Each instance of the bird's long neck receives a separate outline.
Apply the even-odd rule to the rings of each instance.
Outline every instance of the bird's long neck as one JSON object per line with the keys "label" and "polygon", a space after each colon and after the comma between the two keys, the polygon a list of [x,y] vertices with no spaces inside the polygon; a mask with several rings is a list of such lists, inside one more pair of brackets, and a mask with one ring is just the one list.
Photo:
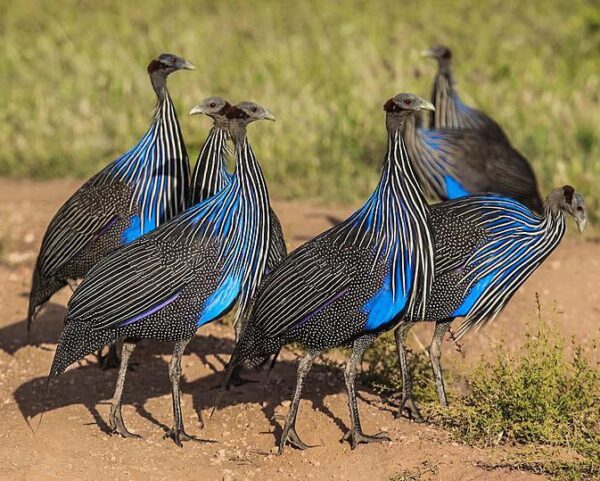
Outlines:
{"label": "bird's long neck", "polygon": [[245,134],[245,127],[238,129],[239,124],[236,122],[232,122],[233,126],[229,126],[235,150],[236,166],[234,173],[233,180],[237,183],[241,195],[249,195],[257,202],[256,207],[262,208],[269,205],[268,193],[263,173]]}
{"label": "bird's long neck", "polygon": [[547,233],[551,235],[560,233],[562,231],[560,235],[562,238],[562,234],[566,228],[566,221],[564,212],[560,207],[559,209],[557,201],[551,193],[545,200],[544,205],[543,219],[542,223]]}
{"label": "bird's long neck", "polygon": [[189,195],[190,167],[186,149],[174,106],[165,87],[157,103],[152,124],[148,130],[135,146],[109,166],[110,178],[125,182],[132,187],[133,193],[131,200],[131,207],[139,211],[141,232],[146,233],[183,211],[186,207]]}
{"label": "bird's long neck", "polygon": [[436,157],[429,154],[429,149],[418,131],[419,127],[418,123],[420,119],[415,116],[410,116],[404,123],[403,137],[414,169],[420,181],[421,186],[424,188],[428,195],[432,197],[436,195],[436,190],[434,184],[439,176],[435,165],[429,165]]}
{"label": "bird's long neck", "polygon": [[[379,252],[389,260],[393,279],[402,279],[401,285],[393,284],[392,289],[409,297],[406,311],[414,314],[423,312],[433,279],[433,235],[429,217],[429,210],[420,187],[416,179],[401,132],[404,127],[404,119],[388,115],[386,122],[388,129],[388,145],[379,183],[368,201],[350,220],[351,225],[357,226],[359,243],[375,243]],[[399,275],[408,271],[412,272],[411,283],[406,275]]]}
{"label": "bird's long neck", "polygon": [[450,66],[444,63],[440,63],[438,70],[435,77],[432,90],[431,101],[435,106],[435,110],[430,117],[430,128],[437,129],[447,127],[453,127],[452,122],[452,117],[455,107],[454,102],[459,99],[454,87],[453,77],[451,73]]}
{"label": "bird's long neck", "polygon": [[159,69],[150,73],[150,80],[157,97],[159,104],[163,102],[168,95],[167,86],[166,79],[167,81],[167,74],[163,71]]}
{"label": "bird's long neck", "polygon": [[243,315],[261,281],[265,270],[270,242],[270,218],[269,211],[270,207],[268,190],[263,173],[246,136],[245,127],[240,121],[232,120],[229,129],[235,148],[236,168],[231,181],[232,188],[238,198],[237,240],[235,240],[236,248],[230,259],[230,263],[243,277],[238,315]]}
{"label": "bird's long neck", "polygon": [[215,194],[223,188],[229,179],[226,169],[227,151],[227,133],[226,129],[215,123],[210,132],[199,154],[193,176],[192,181],[192,203],[195,204],[201,202]]}

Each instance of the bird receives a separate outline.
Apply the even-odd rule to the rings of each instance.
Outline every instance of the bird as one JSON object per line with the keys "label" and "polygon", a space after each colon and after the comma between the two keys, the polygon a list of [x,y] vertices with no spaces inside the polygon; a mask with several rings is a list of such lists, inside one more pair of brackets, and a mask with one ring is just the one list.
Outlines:
{"label": "bird", "polygon": [[517,199],[539,214],[543,213],[543,203],[538,190],[535,173],[525,157],[513,147],[505,133],[495,121],[482,112],[467,106],[462,102],[454,87],[454,83],[450,68],[452,53],[447,46],[438,45],[422,53],[439,61],[432,91],[432,99],[435,109],[431,117],[429,128],[423,127],[421,117],[412,119],[408,124],[406,142],[418,176],[424,188],[429,195],[445,201],[474,193],[493,192]]}
{"label": "bird", "polygon": [[215,409],[235,367],[243,363],[254,365],[279,352],[284,345],[295,341],[307,350],[299,363],[295,390],[279,446],[280,455],[288,443],[301,450],[308,447],[296,433],[296,419],[303,383],[316,357],[326,349],[341,346],[352,346],[352,351],[345,370],[352,426],[345,436],[353,449],[360,443],[378,442],[389,439],[383,432],[370,437],[362,432],[356,400],[355,386],[356,366],[366,349],[380,332],[393,328],[401,316],[421,312],[426,304],[433,276],[433,240],[426,201],[413,173],[401,133],[406,118],[422,110],[433,109],[431,103],[412,94],[399,94],[385,102],[388,145],[379,183],[365,204],[347,219],[304,244],[291,253],[263,281],[229,362],[220,393],[215,402]]}
{"label": "bird", "polygon": [[465,318],[454,337],[456,341],[475,328],[479,328],[494,319],[515,293],[554,250],[559,244],[565,232],[567,215],[573,217],[579,231],[583,233],[587,220],[587,212],[584,197],[571,186],[566,185],[550,192],[544,203],[544,214],[540,217],[522,204],[512,199],[497,195],[476,195],[432,205],[430,210],[435,240],[435,275],[430,297],[423,317],[406,316],[394,331],[403,382],[403,395],[398,414],[402,414],[405,408],[412,418],[420,422],[422,418],[412,396],[412,382],[407,367],[404,343],[406,335],[416,322],[427,321],[435,323],[433,339],[428,349],[440,404],[447,407],[447,401],[440,363],[442,340],[456,318]]}
{"label": "bird", "polygon": [[430,129],[437,129],[481,130],[493,136],[506,138],[506,134],[496,122],[486,114],[463,103],[455,87],[451,69],[452,52],[446,45],[437,45],[423,51],[422,56],[435,59],[439,63],[432,88],[431,101],[435,107],[435,111],[430,113]]}
{"label": "bird", "polygon": [[33,320],[43,305],[59,290],[68,284],[74,289],[77,280],[83,278],[96,263],[120,247],[128,244],[181,212],[185,209],[188,195],[190,170],[186,149],[174,106],[167,89],[166,80],[171,73],[180,70],[194,70],[194,66],[187,60],[172,54],[163,53],[149,63],[147,70],[157,101],[153,119],[149,129],[133,148],[96,174],[71,196],[55,215],[45,233],[33,272],[27,319],[27,328],[29,332]]}
{"label": "bird", "polygon": [[406,144],[421,184],[429,195],[444,200],[459,198],[470,194],[490,192],[510,197],[524,204],[540,215],[543,211],[543,203],[537,187],[537,182],[534,171],[528,161],[507,140],[491,137],[479,130],[437,129],[428,129],[421,127],[420,119],[410,118],[407,123],[406,134]]}
{"label": "bird", "polygon": [[[210,148],[210,144],[205,144],[200,153],[192,175],[192,193],[191,204],[193,205],[206,199],[218,192],[231,180],[232,176],[227,170],[227,135],[229,120],[226,115],[227,110],[231,105],[221,97],[209,97],[191,109],[190,115],[205,114],[213,118],[214,124],[209,135],[209,139],[215,137],[218,141],[214,148]],[[280,220],[274,210],[270,206],[271,244],[268,253],[265,274],[274,269],[287,255],[287,248]],[[239,335],[242,326],[239,321],[236,325],[236,335]],[[236,376],[236,384],[241,383],[241,379]]]}
{"label": "bird", "polygon": [[88,354],[117,339],[123,339],[122,358],[109,418],[109,425],[114,432],[126,437],[137,436],[127,430],[121,416],[121,403],[128,361],[137,341],[149,338],[164,342],[174,342],[173,356],[169,364],[174,413],[174,426],[165,434],[181,447],[182,441],[199,440],[185,433],[181,410],[179,385],[183,352],[198,328],[220,317],[236,306],[238,317],[246,311],[264,274],[270,238],[269,196],[263,173],[246,136],[246,126],[257,119],[275,120],[270,111],[252,102],[242,102],[228,109],[229,131],[235,145],[236,169],[229,183],[215,195],[196,205],[104,259],[90,270],[68,304],[64,325],[55,354],[49,378],[62,374],[69,365]]}

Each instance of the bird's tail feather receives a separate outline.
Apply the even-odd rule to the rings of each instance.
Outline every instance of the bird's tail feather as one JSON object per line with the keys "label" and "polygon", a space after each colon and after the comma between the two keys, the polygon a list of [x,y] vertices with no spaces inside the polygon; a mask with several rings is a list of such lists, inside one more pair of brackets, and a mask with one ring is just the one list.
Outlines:
{"label": "bird's tail feather", "polygon": [[61,375],[70,365],[86,356],[99,350],[116,339],[116,334],[114,330],[98,331],[92,331],[92,322],[66,319],[56,350],[51,369],[50,368],[49,377],[55,377]]}
{"label": "bird's tail feather", "polygon": [[66,285],[66,282],[62,282],[56,279],[43,277],[37,268],[33,272],[31,291],[29,297],[29,303],[27,317],[27,332],[30,332],[32,322],[35,318],[38,312],[40,307],[44,305],[52,296],[56,292]]}

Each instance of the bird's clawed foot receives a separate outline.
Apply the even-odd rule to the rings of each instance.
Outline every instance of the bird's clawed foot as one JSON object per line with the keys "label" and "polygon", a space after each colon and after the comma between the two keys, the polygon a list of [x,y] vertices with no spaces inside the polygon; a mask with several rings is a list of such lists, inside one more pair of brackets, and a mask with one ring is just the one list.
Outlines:
{"label": "bird's clawed foot", "polygon": [[359,444],[379,443],[391,440],[387,432],[380,432],[374,435],[364,435],[360,429],[352,428],[345,434],[341,441],[341,442],[348,441],[350,442],[351,449],[355,449]]}
{"label": "bird's clawed foot", "polygon": [[293,447],[300,450],[304,450],[308,448],[316,447],[316,445],[308,445],[302,441],[296,431],[295,426],[291,426],[283,431],[281,440],[279,444],[279,449],[278,454],[281,455],[283,454],[286,443]]}
{"label": "bird's clawed foot", "polygon": [[111,434],[118,434],[125,438],[140,439],[142,438],[142,436],[128,431],[123,421],[121,413],[120,408],[112,408],[109,420],[109,425],[111,429]]}
{"label": "bird's clawed foot", "polygon": [[197,442],[212,443],[216,443],[216,440],[204,439],[200,438],[187,434],[184,430],[173,427],[166,432],[163,438],[171,438],[175,443],[178,447],[183,447],[182,442],[193,441]]}
{"label": "bird's clawed foot", "polygon": [[404,395],[401,401],[396,414],[396,419],[402,416],[405,410],[406,410],[408,418],[415,422],[420,423],[425,422],[416,403],[411,395]]}

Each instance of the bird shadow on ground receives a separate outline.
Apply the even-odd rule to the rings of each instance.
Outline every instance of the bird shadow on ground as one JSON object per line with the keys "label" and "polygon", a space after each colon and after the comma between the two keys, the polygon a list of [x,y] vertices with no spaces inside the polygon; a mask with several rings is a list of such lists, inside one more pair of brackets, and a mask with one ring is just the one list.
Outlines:
{"label": "bird shadow on ground", "polygon": [[39,346],[45,344],[56,343],[59,337],[61,331],[66,310],[64,306],[58,304],[50,303],[43,310],[32,324],[30,332],[27,332],[27,323],[26,319],[21,320],[10,324],[0,329],[0,349],[13,356],[20,349],[28,345]]}
{"label": "bird shadow on ground", "polygon": [[[14,398],[21,413],[27,422],[41,414],[72,405],[84,405],[102,432],[110,433],[107,421],[100,414],[97,406],[111,402],[117,374],[115,370],[103,371],[94,363],[83,360],[59,377],[51,379],[47,389],[47,378],[43,376],[26,381],[15,390]],[[140,363],[136,369],[128,374],[123,399],[125,404],[134,404],[137,414],[166,431],[171,423],[171,417],[155,416],[147,407],[147,400],[170,395],[171,390],[168,374],[168,356],[171,352],[171,344],[149,341],[141,341],[133,354],[132,361]],[[268,384],[264,383],[265,371],[245,371],[243,377],[259,381],[232,388],[225,392],[219,407],[223,408],[236,405],[257,404],[273,427],[272,432],[277,440],[281,436],[283,421],[276,413],[286,414],[278,409],[282,402],[290,399],[295,384],[297,361],[280,360],[273,370]],[[192,395],[194,409],[201,419],[202,413],[212,408],[218,388],[223,380],[223,369],[233,349],[233,340],[220,337],[199,335],[191,341],[185,353],[196,355],[205,361],[212,373],[189,382],[182,380],[182,392]],[[302,399],[310,401],[313,407],[333,420],[343,433],[347,430],[346,424],[330,410],[324,402],[325,397],[345,391],[342,371],[338,368],[328,364],[315,363],[306,381]],[[184,366],[190,363],[190,356],[185,356]]]}

